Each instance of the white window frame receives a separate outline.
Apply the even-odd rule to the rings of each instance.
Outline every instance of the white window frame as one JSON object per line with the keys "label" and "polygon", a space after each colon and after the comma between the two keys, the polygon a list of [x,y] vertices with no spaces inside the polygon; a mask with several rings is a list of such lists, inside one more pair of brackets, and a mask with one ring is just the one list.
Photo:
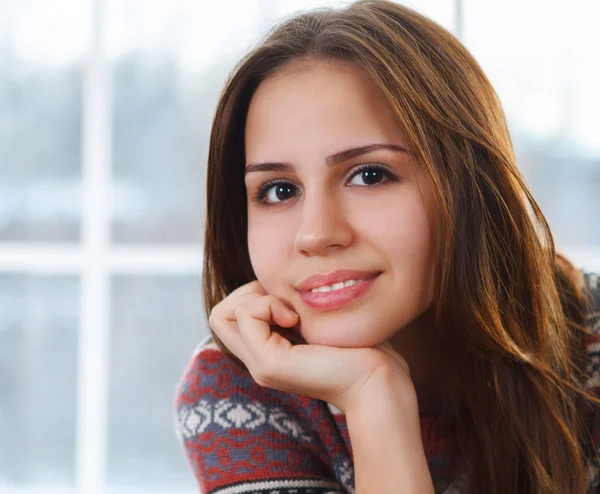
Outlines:
{"label": "white window frame", "polygon": [[[43,490],[60,494],[105,494],[107,490],[108,429],[110,306],[110,279],[116,275],[197,275],[201,269],[202,245],[178,247],[155,244],[149,247],[139,246],[117,246],[111,244],[110,186],[112,179],[111,143],[112,101],[112,76],[107,58],[104,23],[107,3],[103,0],[90,0],[90,42],[85,64],[82,113],[81,242],[77,244],[36,243],[0,244],[0,272],[13,272],[37,276],[76,275],[80,277],[80,292],[77,369],[77,405],[75,489]],[[39,494],[39,487],[13,488],[9,494]]]}
{"label": "white window frame", "polygon": [[[76,451],[76,490],[44,491],[65,494],[105,494],[107,490],[108,389],[110,334],[110,279],[116,275],[154,275],[176,276],[197,275],[201,270],[202,245],[179,247],[156,245],[150,247],[112,245],[110,236],[111,224],[110,198],[111,170],[112,77],[106,53],[104,28],[106,0],[91,0],[90,16],[91,35],[84,79],[81,194],[82,202],[82,241],[78,244],[0,244],[0,272],[14,272],[35,275],[79,275],[81,280],[81,299],[79,309],[79,326]],[[600,271],[600,248],[575,246],[562,251],[589,269]],[[463,0],[455,0],[455,34],[461,38],[463,25]],[[12,490],[11,494],[38,494],[36,487]]]}

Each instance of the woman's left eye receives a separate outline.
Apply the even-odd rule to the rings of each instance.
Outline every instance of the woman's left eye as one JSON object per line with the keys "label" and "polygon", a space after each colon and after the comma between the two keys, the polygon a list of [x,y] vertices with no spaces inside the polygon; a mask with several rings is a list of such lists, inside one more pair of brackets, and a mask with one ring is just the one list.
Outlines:
{"label": "woman's left eye", "polygon": [[[352,185],[367,186],[377,185],[386,182],[392,178],[391,174],[381,165],[365,165],[354,171],[348,183]],[[362,184],[358,182],[362,180]]]}

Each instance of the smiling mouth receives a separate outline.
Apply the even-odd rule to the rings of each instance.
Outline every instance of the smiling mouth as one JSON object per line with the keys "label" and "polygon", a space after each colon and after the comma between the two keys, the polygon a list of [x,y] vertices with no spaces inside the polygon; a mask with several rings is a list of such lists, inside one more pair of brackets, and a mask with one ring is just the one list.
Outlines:
{"label": "smiling mouth", "polygon": [[300,291],[300,296],[305,304],[314,309],[322,311],[336,310],[349,305],[356,301],[368,292],[378,278],[381,273],[376,273],[365,278],[359,279],[352,279],[327,285],[323,285],[309,290]]}
{"label": "smiling mouth", "polygon": [[360,279],[353,279],[342,282],[331,284],[333,285],[324,285],[320,287],[309,290],[313,293],[323,293],[335,291],[348,287],[355,285],[370,278],[370,277]]}

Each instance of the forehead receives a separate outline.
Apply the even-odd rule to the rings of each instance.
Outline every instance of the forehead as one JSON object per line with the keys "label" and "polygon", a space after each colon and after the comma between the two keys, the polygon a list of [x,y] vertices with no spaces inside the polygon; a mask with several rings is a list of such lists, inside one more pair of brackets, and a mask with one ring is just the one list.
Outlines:
{"label": "forehead", "polygon": [[262,152],[283,152],[303,146],[305,150],[317,151],[328,153],[347,147],[374,142],[395,142],[399,144],[404,141],[396,117],[382,92],[361,69],[354,65],[346,62],[331,61],[327,62],[292,62],[265,80],[257,89],[250,104],[245,131],[246,155],[255,159],[271,159],[275,156],[260,156]]}

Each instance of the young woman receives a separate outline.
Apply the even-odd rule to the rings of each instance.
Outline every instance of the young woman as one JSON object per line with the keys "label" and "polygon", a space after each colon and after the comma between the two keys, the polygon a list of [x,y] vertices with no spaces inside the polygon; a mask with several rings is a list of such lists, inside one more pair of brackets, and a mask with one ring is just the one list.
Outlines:
{"label": "young woman", "polygon": [[296,15],[273,30],[235,69],[218,103],[210,141],[204,276],[205,303],[213,338],[198,349],[180,385],[177,403],[178,427],[203,493],[330,493],[385,494],[468,493],[525,494],[598,492],[597,422],[600,346],[591,330],[599,330],[600,315],[593,312],[591,295],[598,278],[575,271],[564,258],[556,257],[551,232],[517,167],[501,106],[482,70],[465,48],[443,28],[406,7],[382,1],[360,1],[340,10],[320,10]]}

